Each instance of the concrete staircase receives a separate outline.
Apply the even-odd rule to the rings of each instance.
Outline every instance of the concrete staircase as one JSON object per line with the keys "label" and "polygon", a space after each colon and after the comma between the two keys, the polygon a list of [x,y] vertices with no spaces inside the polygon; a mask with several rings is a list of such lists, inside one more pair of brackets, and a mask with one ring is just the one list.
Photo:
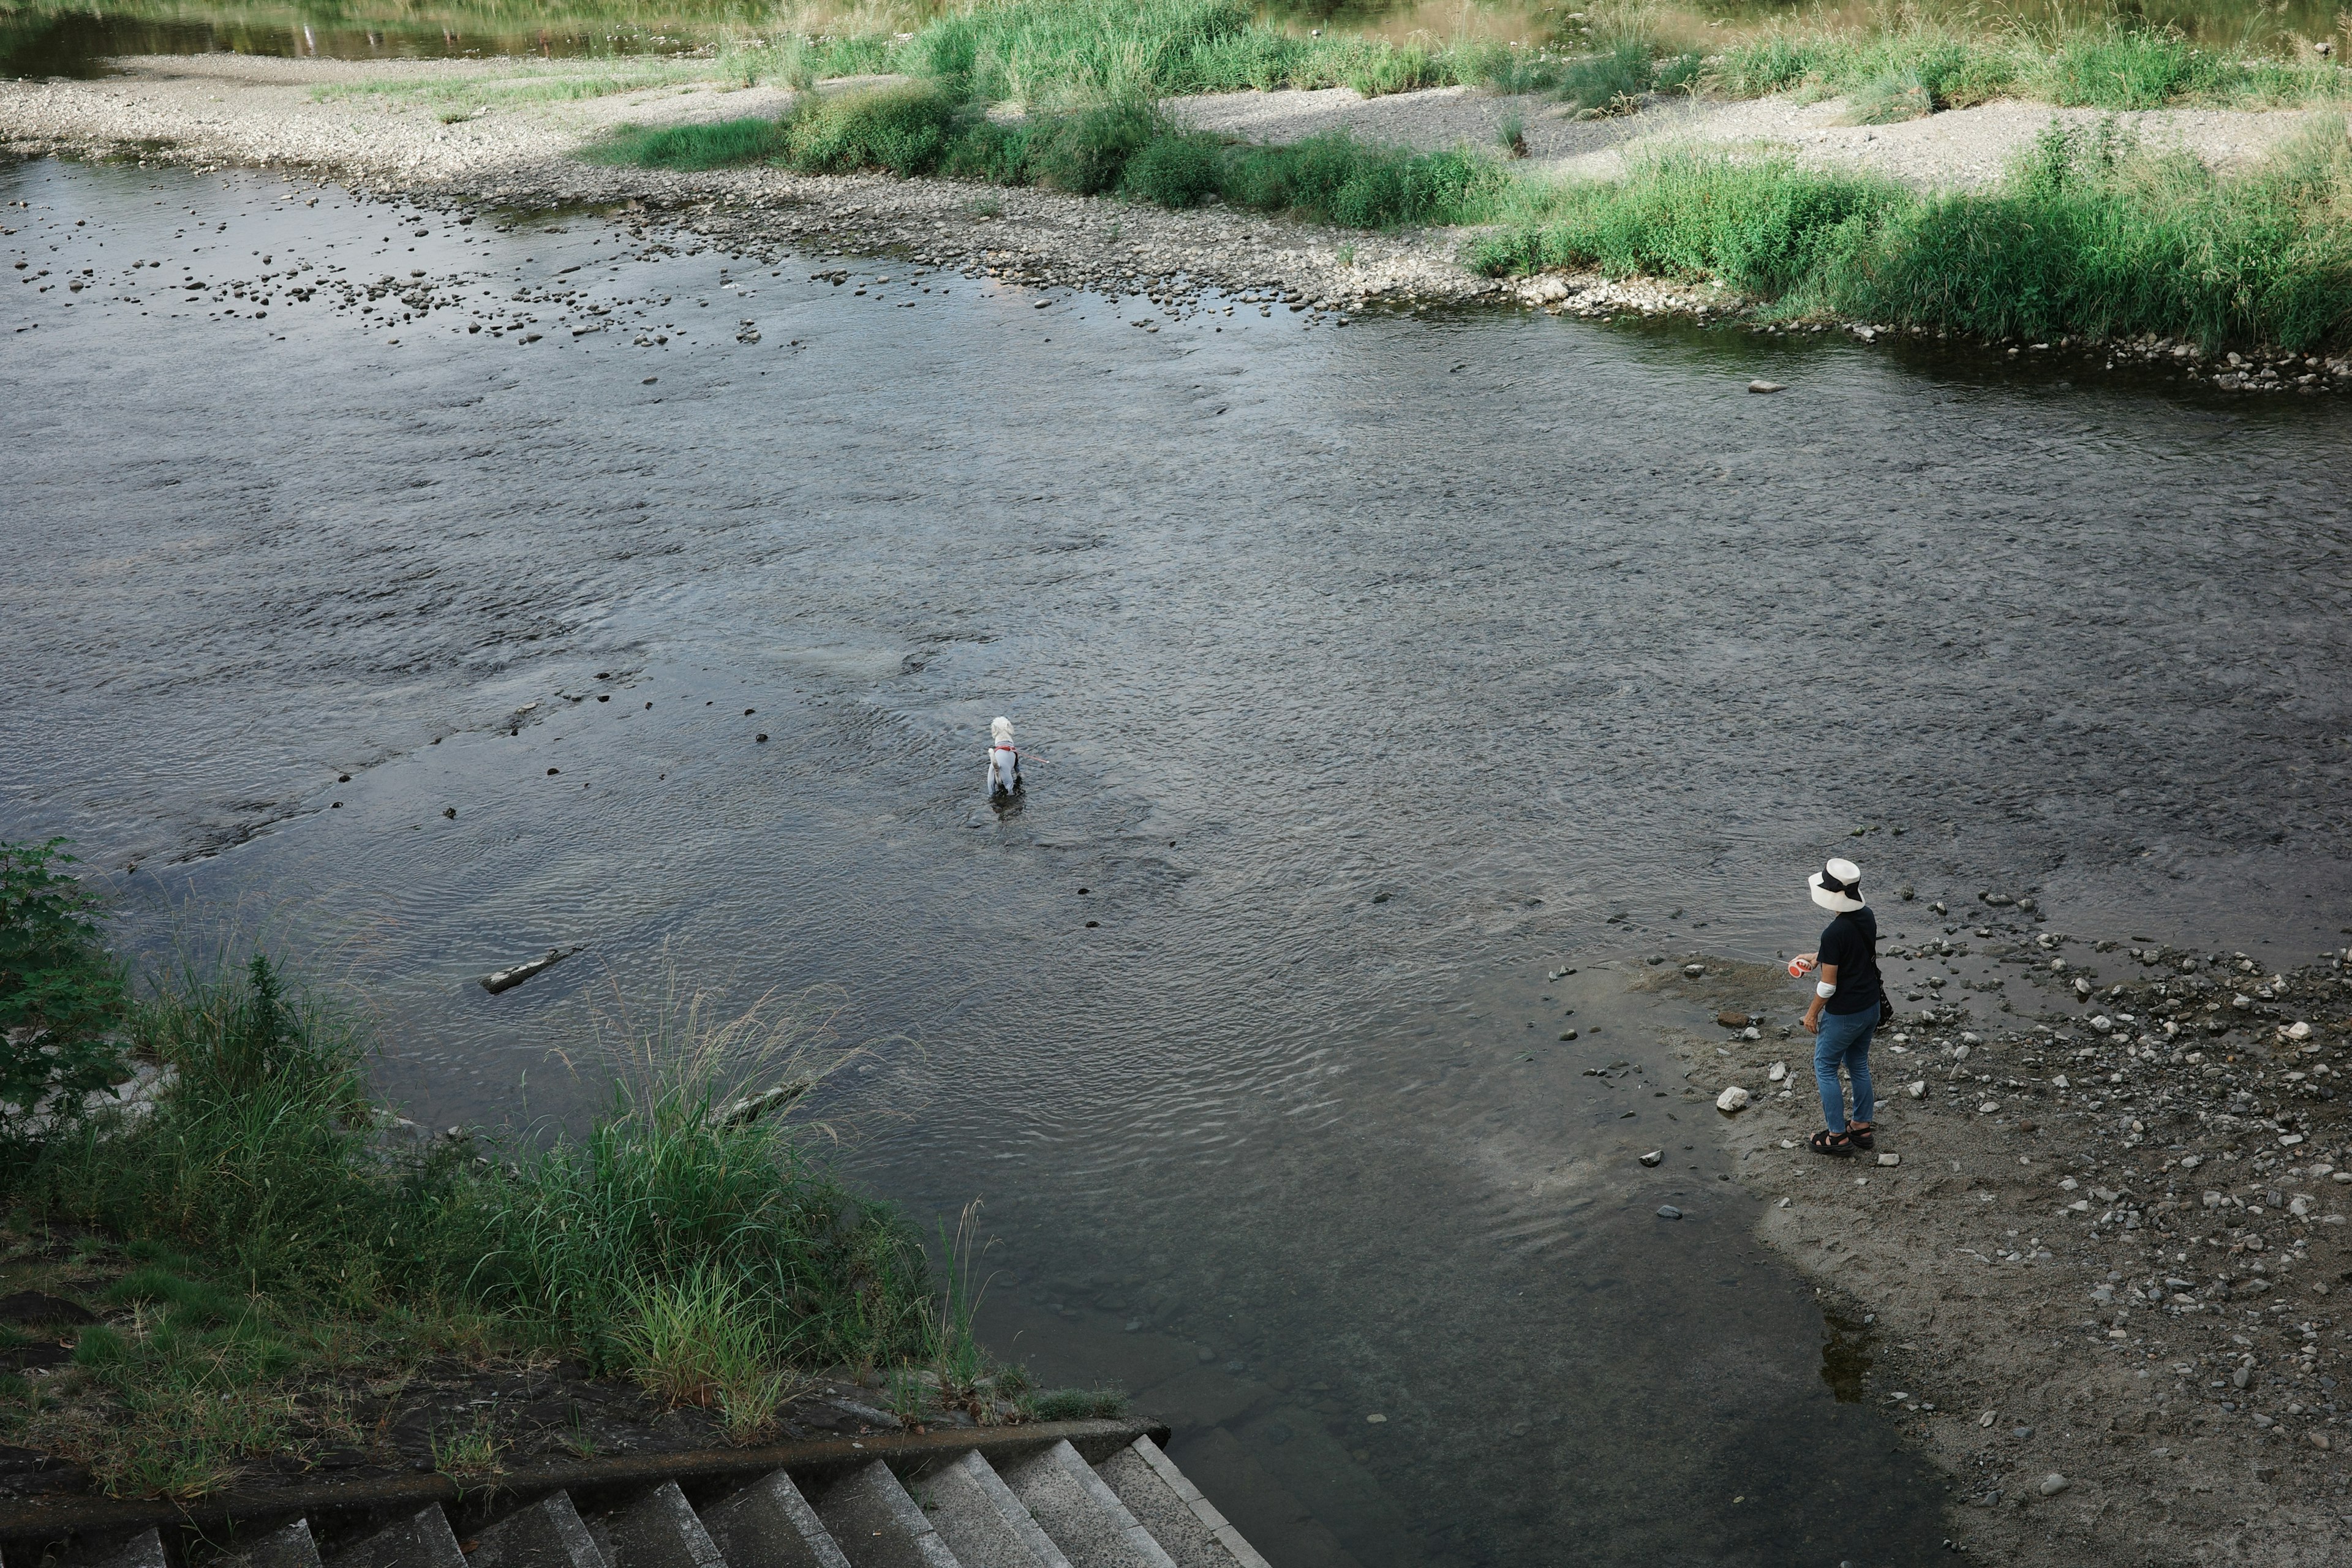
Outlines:
{"label": "concrete staircase", "polygon": [[[459,1508],[456,1522],[441,1502],[348,1524],[331,1538],[316,1535],[307,1516],[241,1531],[226,1568],[1268,1568],[1264,1560],[1181,1474],[1149,1435],[1122,1442],[1092,1464],[1066,1439],[868,1459],[701,1484],[693,1500],[674,1479],[644,1489],[589,1485],[487,1507],[477,1499]],[[59,1568],[174,1568],[165,1532],[152,1527],[122,1537],[85,1533],[50,1561]],[[11,1541],[0,1568],[40,1568],[45,1552]]]}

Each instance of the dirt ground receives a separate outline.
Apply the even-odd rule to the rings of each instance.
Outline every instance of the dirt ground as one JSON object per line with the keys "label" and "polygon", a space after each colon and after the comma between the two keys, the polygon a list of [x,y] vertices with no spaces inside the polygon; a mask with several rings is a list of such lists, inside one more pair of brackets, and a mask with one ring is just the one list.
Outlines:
{"label": "dirt ground", "polygon": [[1719,1121],[1744,1182],[1768,1200],[1759,1232],[1822,1290],[1853,1394],[1900,1405],[1902,1430],[1951,1479],[1954,1545],[1975,1558],[2025,1564],[2316,1564],[2352,1562],[2352,1393],[2342,1300],[2352,1284],[2352,1104],[2337,1082],[2352,1037],[2352,986],[2342,952],[2285,974],[2264,973],[2241,954],[2141,948],[2058,934],[2008,903],[1903,908],[1887,924],[1934,931],[1931,941],[1881,944],[1899,1012],[1871,1051],[1880,1108],[1875,1154],[1843,1161],[1813,1153],[1805,1142],[1822,1123],[1798,986],[1779,970],[1694,956],[1655,963],[1641,985],[1696,994],[1718,1011],[1719,1035],[1675,1037],[1693,1100],[1741,1086],[1754,1100]]}

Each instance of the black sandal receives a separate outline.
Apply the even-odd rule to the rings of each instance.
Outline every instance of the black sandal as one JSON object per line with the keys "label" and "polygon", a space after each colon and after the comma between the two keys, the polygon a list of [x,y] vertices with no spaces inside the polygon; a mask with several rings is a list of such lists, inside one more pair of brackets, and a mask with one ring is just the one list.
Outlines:
{"label": "black sandal", "polygon": [[1815,1152],[1837,1158],[1853,1158],[1854,1151],[1846,1134],[1835,1133],[1824,1129],[1811,1136],[1811,1146]]}
{"label": "black sandal", "polygon": [[1864,1152],[1874,1151],[1874,1123],[1850,1122],[1847,1131],[1848,1138],[1856,1148]]}

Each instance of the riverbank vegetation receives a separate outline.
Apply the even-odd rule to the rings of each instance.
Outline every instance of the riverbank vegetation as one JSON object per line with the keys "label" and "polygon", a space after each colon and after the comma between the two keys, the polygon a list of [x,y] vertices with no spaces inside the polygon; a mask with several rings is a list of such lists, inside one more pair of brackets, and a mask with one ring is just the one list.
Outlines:
{"label": "riverbank vegetation", "polygon": [[[2180,105],[2259,107],[2352,99],[2352,14],[2315,0],[2189,0],[2173,6],[2109,4],[2006,6],[1991,13],[1954,0],[1921,0],[1791,14],[1672,0],[1600,0],[1573,11],[1503,0],[1444,12],[1405,0],[1331,16],[1320,9],[1221,0],[664,0],[620,6],[603,0],[368,0],[327,5],[130,0],[110,16],[209,26],[240,48],[313,47],[319,32],[501,53],[585,52],[594,58],[541,62],[535,89],[518,78],[499,92],[613,94],[685,79],[803,85],[828,78],[892,72],[929,79],[957,96],[1049,107],[1139,94],[1165,97],[1254,89],[1349,87],[1370,96],[1451,84],[1550,94],[1592,112],[1652,91],[1702,90],[1725,96],[1862,94],[1879,103],[1957,108],[2002,96],[2122,110]],[[0,38],[34,34],[91,11],[87,0],[0,0]],[[410,80],[392,89],[436,95],[453,84]]]}
{"label": "riverbank vegetation", "polygon": [[[148,1110],[80,1109],[79,1094],[0,1130],[0,1290],[65,1292],[104,1318],[74,1332],[69,1360],[33,1368],[21,1355],[56,1339],[1,1325],[0,1441],[70,1458],[108,1493],[185,1495],[214,1489],[249,1468],[356,1442],[343,1412],[355,1384],[404,1380],[427,1361],[564,1358],[588,1377],[628,1377],[665,1403],[707,1410],[729,1440],[772,1434],[779,1407],[805,1378],[830,1368],[877,1377],[912,1418],[943,1401],[1017,1417],[1030,1394],[1019,1373],[995,1366],[972,1339],[970,1268],[944,1289],[918,1235],[893,1208],[847,1190],[819,1158],[819,1142],[781,1112],[757,1118],[725,1110],[736,1087],[781,1076],[798,1091],[812,1070],[793,1029],[751,1015],[707,1025],[696,1005],[670,1009],[625,1053],[608,1109],[584,1130],[502,1147],[471,1136],[423,1136],[371,1100],[368,1037],[352,1012],[292,983],[269,957],[253,952],[237,967],[181,976],[133,1001],[105,994],[122,1049],[164,1072]],[[43,1060],[44,1026],[66,1020],[24,976],[56,973],[10,960],[0,1001],[35,1020],[8,1037],[10,1061]],[[52,916],[11,898],[0,951],[16,954]],[[74,951],[92,985],[121,973],[102,948],[84,939]]]}
{"label": "riverbank vegetation", "polygon": [[1039,184],[1084,195],[1112,194],[1183,209],[1214,197],[1233,206],[1368,228],[1475,221],[1488,211],[1508,180],[1496,158],[1465,149],[1430,153],[1366,144],[1340,132],[1285,145],[1265,145],[1181,129],[1144,98],[1003,121],[924,83],[803,98],[780,121],[754,119],[620,133],[592,154],[608,161],[650,167],[695,169],[758,161],[820,174],[877,167],[903,176],[939,174],[1010,185]]}
{"label": "riverbank vegetation", "polygon": [[2315,132],[2264,166],[2243,174],[2215,174],[2189,155],[2145,150],[2111,124],[2087,129],[2053,125],[2001,184],[1986,190],[1924,194],[1895,182],[1809,169],[1790,158],[1684,152],[1652,157],[1615,182],[1531,182],[1514,186],[1503,223],[1471,246],[1473,262],[1492,273],[1526,273],[1558,267],[1683,279],[1717,278],[1790,314],[1815,314],[1994,339],[2102,338],[2147,333],[2314,352],[2352,342],[2352,151],[2339,127]]}

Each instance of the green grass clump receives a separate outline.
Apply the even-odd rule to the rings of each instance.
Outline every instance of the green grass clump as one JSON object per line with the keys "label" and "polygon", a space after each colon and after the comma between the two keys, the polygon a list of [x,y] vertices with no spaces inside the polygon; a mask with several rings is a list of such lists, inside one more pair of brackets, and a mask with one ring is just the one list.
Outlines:
{"label": "green grass clump", "polygon": [[740,149],[729,162],[771,162],[812,174],[880,168],[903,176],[939,174],[1008,185],[1037,184],[1087,195],[1111,194],[1180,209],[1215,198],[1235,206],[1366,228],[1475,221],[1490,209],[1507,181],[1498,157],[1464,150],[1428,153],[1366,144],[1340,132],[1279,147],[1250,144],[1179,128],[1147,100],[1131,97],[1010,121],[995,120],[929,86],[916,84],[807,98],[782,123],[745,121],[671,132],[619,133],[591,154],[602,160],[667,167],[712,165],[672,161]]}
{"label": "green grass clump", "polygon": [[1848,122],[1858,125],[1885,125],[1923,118],[1936,111],[1934,94],[1917,70],[1893,72],[1866,82],[1851,93]]}
{"label": "green grass clump", "polygon": [[1773,300],[1801,289],[1824,270],[1857,234],[1874,231],[1888,213],[1915,198],[1892,181],[1815,174],[1785,158],[1744,159],[1677,151],[1638,164],[1621,181],[1527,186],[1515,195],[1515,212],[1501,234],[1483,238],[1472,248],[1475,262],[1488,271],[1533,271],[1554,266],[1593,267],[1612,276],[1659,275],[1685,279],[1717,278],[1748,293]]}
{"label": "green grass clump", "polygon": [[918,1352],[926,1283],[921,1248],[887,1206],[856,1199],[811,1161],[799,1142],[764,1123],[714,1127],[709,1080],[675,1077],[646,1088],[617,1089],[614,1109],[583,1136],[563,1138],[528,1158],[489,1196],[488,1258],[471,1281],[486,1303],[544,1342],[572,1347],[601,1367],[630,1366],[628,1333],[649,1292],[680,1289],[715,1269],[739,1295],[732,1310],[769,1344],[824,1364],[896,1360]]}
{"label": "green grass clump", "polygon": [[704,170],[772,159],[786,149],[784,127],[762,116],[648,130],[624,127],[588,154],[594,161],[643,167],[688,171]]}
{"label": "green grass clump", "polygon": [[789,1393],[790,1378],[780,1369],[778,1348],[770,1342],[756,1295],[705,1261],[679,1279],[634,1280],[626,1292],[627,1320],[620,1337],[631,1373],[645,1389],[674,1406],[716,1407],[731,1438],[745,1442],[772,1428],[774,1411]]}
{"label": "green grass clump", "polygon": [[2028,74],[2028,80],[2053,103],[2120,110],[2147,110],[2190,100],[2221,96],[2230,81],[2230,62],[2195,46],[2176,32],[2136,26],[2067,37]]}
{"label": "green grass clump", "polygon": [[1554,266],[1594,267],[1611,274],[1717,279],[1783,308],[1994,338],[2156,334],[2192,337],[2210,346],[2236,341],[2307,352],[2352,342],[2352,151],[2339,133],[2317,133],[2251,174],[2217,176],[2187,155],[2147,153],[2107,127],[2086,131],[2053,125],[1997,188],[1927,196],[1890,182],[1806,169],[1790,159],[1673,153],[1642,163],[1620,182],[1522,187],[1501,230],[1473,247],[1475,262],[1489,271],[1528,271]]}
{"label": "green grass clump", "polygon": [[958,113],[956,105],[937,89],[925,83],[828,96],[804,94],[782,125],[783,162],[804,172],[835,174],[865,168],[882,168],[903,177],[932,173],[944,158]]}
{"label": "green grass clump", "polygon": [[1123,1392],[1110,1388],[1082,1389],[1068,1388],[1040,1391],[1026,1396],[1024,1404],[1033,1419],[1043,1421],[1066,1421],[1115,1418],[1127,1413],[1129,1402]]}
{"label": "green grass clump", "polygon": [[1461,150],[1432,153],[1366,145],[1339,132],[1286,145],[1240,147],[1230,152],[1221,192],[1232,205],[1267,211],[1288,211],[1315,220],[1363,228],[1475,221],[1508,181],[1497,159]]}
{"label": "green grass clump", "polygon": [[1685,90],[1699,78],[1702,58],[1694,54],[1659,55],[1644,38],[1626,38],[1594,55],[1567,63],[1559,76],[1559,95],[1563,101],[1590,114],[1630,111],[1643,94]]}

